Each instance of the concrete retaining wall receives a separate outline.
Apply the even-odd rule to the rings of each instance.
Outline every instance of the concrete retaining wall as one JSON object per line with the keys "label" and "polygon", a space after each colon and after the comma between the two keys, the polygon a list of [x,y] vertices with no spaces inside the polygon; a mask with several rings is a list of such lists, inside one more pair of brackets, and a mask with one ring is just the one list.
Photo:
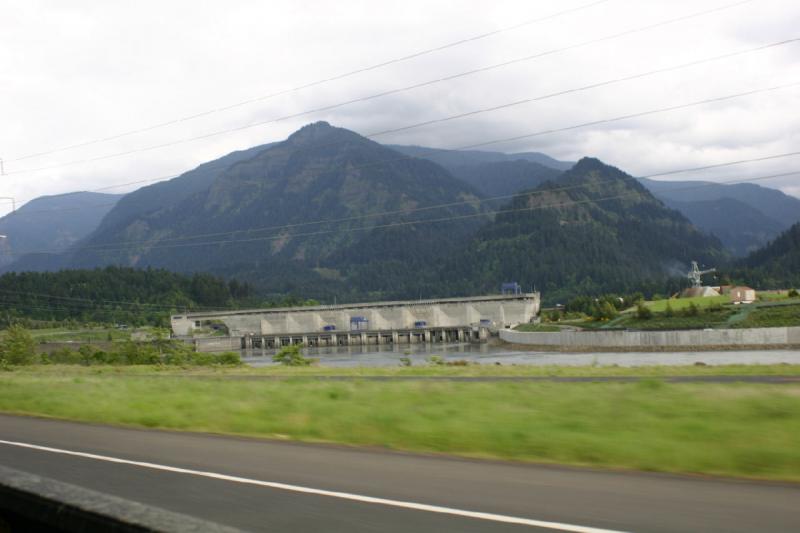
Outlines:
{"label": "concrete retaining wall", "polygon": [[202,352],[213,352],[234,351],[238,352],[241,348],[241,337],[211,337],[209,338],[198,338],[194,340],[197,351]]}
{"label": "concrete retaining wall", "polygon": [[577,348],[628,348],[657,349],[667,347],[683,348],[738,346],[783,346],[800,345],[800,327],[778,327],[774,328],[695,330],[671,331],[580,331],[558,332],[522,332],[510,330],[500,330],[500,339],[513,344]]}

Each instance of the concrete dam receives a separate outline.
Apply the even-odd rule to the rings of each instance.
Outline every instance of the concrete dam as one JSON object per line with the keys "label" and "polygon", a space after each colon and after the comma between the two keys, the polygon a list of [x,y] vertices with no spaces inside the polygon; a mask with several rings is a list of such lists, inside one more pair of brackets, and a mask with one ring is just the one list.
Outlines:
{"label": "concrete dam", "polygon": [[404,344],[434,342],[485,342],[491,333],[522,323],[527,323],[537,316],[540,308],[540,293],[519,293],[476,297],[454,298],[281,308],[189,313],[170,317],[174,336],[186,338],[193,337],[198,351],[214,351],[259,348],[276,348],[292,344],[307,346],[334,346],[380,344]]}

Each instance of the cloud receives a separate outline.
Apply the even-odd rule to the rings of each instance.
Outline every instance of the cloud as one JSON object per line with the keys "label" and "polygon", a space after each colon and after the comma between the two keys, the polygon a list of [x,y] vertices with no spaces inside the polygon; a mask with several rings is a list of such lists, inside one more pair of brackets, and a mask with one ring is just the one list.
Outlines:
{"label": "cloud", "polygon": [[[795,37],[800,23],[800,6],[793,0],[753,2],[721,12],[542,57],[498,69],[332,110],[115,158],[72,164],[46,171],[13,174],[27,169],[97,158],[233,128],[612,35],[723,4],[716,0],[612,0],[602,5],[382,68],[109,142],[18,161],[19,156],[99,138],[269,94],[585,3],[577,0],[556,7],[552,2],[507,0],[495,3],[411,0],[381,4],[359,0],[271,3],[248,1],[217,3],[143,1],[132,4],[33,0],[5,5],[0,24],[0,109],[0,155],[7,163],[1,194],[21,199],[175,174],[237,149],[282,139],[303,124],[320,119],[367,134],[569,89]],[[793,151],[800,137],[800,87],[765,94],[485,147],[503,151],[540,151],[569,161],[590,154],[637,175]],[[799,44],[792,44],[730,59],[377,137],[376,141],[453,148],[800,80]],[[796,157],[736,169],[743,177],[800,168]],[[768,184],[800,197],[800,178],[786,177]],[[680,175],[679,179],[726,179],[732,171]]]}

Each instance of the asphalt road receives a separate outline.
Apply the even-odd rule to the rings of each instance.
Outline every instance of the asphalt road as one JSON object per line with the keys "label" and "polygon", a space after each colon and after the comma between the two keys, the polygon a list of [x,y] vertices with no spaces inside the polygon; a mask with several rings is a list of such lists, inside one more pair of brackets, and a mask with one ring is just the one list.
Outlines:
{"label": "asphalt road", "polygon": [[[623,473],[437,457],[351,448],[159,431],[136,430],[14,416],[0,415],[0,464],[176,512],[251,531],[399,532],[484,531],[626,531],[649,532],[699,531],[708,532],[784,532],[800,530],[800,485],[764,483],[637,473]],[[526,524],[509,523],[515,518],[537,521]],[[95,456],[78,456],[64,452],[76,452]]]}

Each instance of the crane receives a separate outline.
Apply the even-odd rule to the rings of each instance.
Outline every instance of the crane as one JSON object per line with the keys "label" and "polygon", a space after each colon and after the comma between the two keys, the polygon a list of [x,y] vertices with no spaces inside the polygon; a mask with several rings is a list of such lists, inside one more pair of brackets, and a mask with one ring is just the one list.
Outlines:
{"label": "crane", "polygon": [[717,270],[713,268],[705,270],[700,270],[697,261],[691,261],[691,270],[688,272],[687,277],[691,282],[693,287],[701,287],[702,283],[702,275],[714,272]]}

